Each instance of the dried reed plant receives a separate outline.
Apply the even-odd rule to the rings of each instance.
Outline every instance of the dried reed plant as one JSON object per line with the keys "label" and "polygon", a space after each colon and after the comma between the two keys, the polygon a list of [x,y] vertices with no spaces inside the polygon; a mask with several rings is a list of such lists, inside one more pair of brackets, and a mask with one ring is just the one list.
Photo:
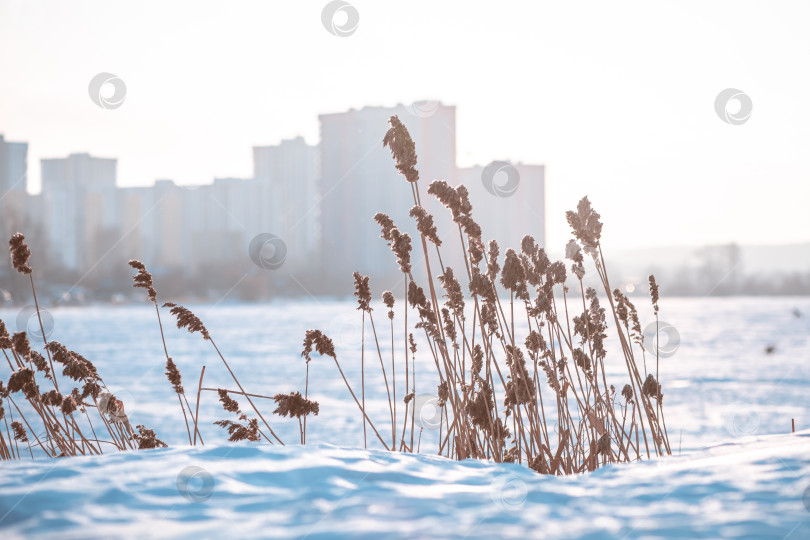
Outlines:
{"label": "dried reed plant", "polygon": [[[0,430],[0,459],[21,459],[20,443],[27,444],[31,458],[35,458],[34,449],[48,457],[103,454],[106,445],[116,450],[156,448],[166,446],[153,431],[141,425],[133,429],[126,414],[123,402],[110,392],[92,362],[56,341],[49,341],[43,325],[30,262],[31,252],[22,234],[18,233],[12,236],[9,243],[12,265],[18,272],[28,276],[34,298],[36,314],[47,359],[32,345],[26,332],[20,332],[10,335],[4,323],[0,320],[0,347],[10,370],[7,383],[0,379],[0,416],[6,431]],[[90,412],[107,430],[108,438],[98,438]],[[64,394],[60,389],[60,381],[64,387],[74,387]],[[53,387],[44,390],[39,387],[41,383]],[[56,371],[56,366],[61,366],[61,374]]]}
{"label": "dried reed plant", "polygon": [[[655,373],[647,373],[642,331],[635,306],[619,289],[611,289],[601,244],[602,222],[586,196],[566,217],[574,237],[565,247],[575,288],[571,290],[566,262],[553,262],[530,235],[502,255],[497,241],[485,242],[466,189],[437,179],[426,190],[450,211],[463,255],[461,272],[443,263],[441,248],[447,244],[440,238],[432,216],[423,208],[414,142],[404,124],[394,115],[382,144],[390,148],[396,167],[410,185],[414,204],[409,213],[416,222],[427,279],[421,287],[412,273],[412,237],[401,231],[387,214],[374,215],[405,279],[405,304],[402,308],[405,331],[405,417],[396,418],[396,371],[393,322],[395,315],[393,294],[387,290],[382,297],[391,323],[391,367],[386,368],[372,315],[370,278],[354,273],[358,309],[363,312],[362,338],[365,343],[365,318],[370,322],[388,396],[392,439],[386,441],[365,406],[365,345],[361,351],[361,396],[359,400],[344,374],[329,340],[329,351],[363,417],[365,445],[367,424],[385,449],[414,452],[414,416],[416,346],[408,319],[409,308],[416,313],[415,331],[422,331],[438,378],[437,401],[440,408],[439,453],[455,459],[477,458],[522,463],[539,473],[561,475],[595,470],[599,466],[671,453],[663,413],[658,354]],[[625,365],[628,380],[619,393],[607,380],[606,361]],[[584,283],[586,257],[592,261],[603,296]],[[303,355],[308,359],[312,341],[329,339],[317,330],[309,330]],[[605,342],[611,330],[618,338],[621,351],[609,355]],[[659,293],[654,277],[650,275],[650,292],[657,321]],[[525,315],[526,335],[516,335],[516,308]],[[402,427],[397,441],[396,431],[400,421]]]}

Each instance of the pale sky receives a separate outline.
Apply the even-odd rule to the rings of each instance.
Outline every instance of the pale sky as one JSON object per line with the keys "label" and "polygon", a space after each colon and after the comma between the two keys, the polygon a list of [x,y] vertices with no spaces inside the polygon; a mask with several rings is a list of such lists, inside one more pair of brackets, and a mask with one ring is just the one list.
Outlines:
{"label": "pale sky", "polygon": [[[587,193],[605,220],[604,241],[607,247],[637,247],[730,242],[764,244],[810,241],[810,31],[810,1],[623,2],[471,1],[467,2],[352,0],[361,20],[355,33],[345,38],[329,34],[320,22],[325,0],[267,1],[220,1],[0,0],[0,131],[8,140],[29,142],[29,166],[35,190],[39,182],[39,159],[81,152],[118,159],[119,185],[148,185],[160,177],[191,184],[208,183],[216,176],[250,176],[252,147],[299,135],[317,143],[319,113],[434,98],[456,106],[459,164],[463,166],[500,159],[547,164],[547,225],[549,246],[563,245],[569,236],[563,213]],[[120,109],[103,110],[88,95],[89,80],[99,72],[111,72],[125,81],[128,95]],[[739,88],[752,99],[753,113],[743,125],[724,124],[714,111],[715,97],[726,88]]]}

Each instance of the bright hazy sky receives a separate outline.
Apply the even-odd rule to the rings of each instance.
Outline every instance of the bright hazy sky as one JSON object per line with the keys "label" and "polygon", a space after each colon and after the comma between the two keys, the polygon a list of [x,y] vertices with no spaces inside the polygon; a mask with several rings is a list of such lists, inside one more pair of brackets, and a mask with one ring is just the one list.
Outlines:
{"label": "bright hazy sky", "polygon": [[[39,159],[86,151],[102,157],[117,157],[120,185],[149,185],[157,178],[170,178],[180,183],[208,183],[215,176],[250,176],[251,146],[302,135],[311,143],[318,142],[318,113],[434,98],[456,106],[459,165],[485,164],[496,158],[547,165],[547,224],[549,245],[562,247],[569,233],[562,214],[587,193],[605,220],[605,245],[623,247],[729,242],[780,243],[810,240],[810,31],[810,1],[587,2],[525,1],[474,2],[352,0],[361,18],[355,34],[341,38],[327,33],[320,20],[325,1],[220,1],[0,0],[0,131],[10,140],[29,142],[29,165],[35,191],[39,182]],[[88,81],[100,71],[121,76],[128,88],[125,104],[114,110],[99,109],[88,97]],[[720,120],[714,110],[715,97],[726,88],[739,88],[751,98],[754,112],[746,123],[732,126]]]}

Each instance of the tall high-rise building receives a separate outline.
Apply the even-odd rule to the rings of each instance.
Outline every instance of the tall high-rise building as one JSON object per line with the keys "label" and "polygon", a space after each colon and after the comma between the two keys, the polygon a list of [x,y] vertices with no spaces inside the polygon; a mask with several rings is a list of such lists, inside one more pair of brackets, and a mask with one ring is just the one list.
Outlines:
{"label": "tall high-rise building", "polygon": [[[396,115],[406,126],[415,142],[420,176],[420,196],[424,207],[434,214],[440,211],[426,192],[428,184],[435,179],[453,180],[455,166],[455,107],[433,102],[409,106],[371,107],[339,113],[320,115],[321,155],[321,215],[323,235],[322,243],[324,265],[329,268],[329,277],[336,285],[351,284],[353,271],[374,276],[380,287],[395,287],[401,275],[396,261],[380,235],[380,228],[372,219],[377,212],[388,214],[398,227],[416,239],[413,219],[409,217],[409,210],[414,204],[414,196],[410,185],[397,171],[389,149],[383,147],[383,138],[389,127],[389,117]],[[417,271],[422,266],[414,264]]]}
{"label": "tall high-rise building", "polygon": [[[5,243],[11,234],[22,231],[30,235],[38,235],[39,231],[28,230],[31,221],[30,208],[27,202],[27,157],[28,143],[6,141],[4,136],[0,134],[0,232]],[[0,266],[0,274],[5,273],[10,267],[10,259],[6,256]]]}
{"label": "tall high-rise building", "polygon": [[254,172],[256,195],[252,200],[255,205],[251,210],[252,216],[246,225],[252,237],[260,233],[274,234],[282,239],[287,249],[285,268],[293,272],[316,267],[320,260],[320,221],[319,158],[317,146],[308,145],[302,137],[282,140],[280,144],[271,146],[258,146],[253,148]]}
{"label": "tall high-rise building", "polygon": [[41,159],[41,168],[43,207],[44,213],[42,217],[51,246],[54,263],[66,270],[81,271],[101,264],[116,244],[120,229],[120,216],[116,199],[116,159],[91,157],[88,153],[72,154],[66,158]]}
{"label": "tall high-rise building", "polygon": [[0,197],[11,191],[25,191],[27,186],[27,159],[28,143],[24,142],[14,142],[6,141],[1,133],[0,136]]}
{"label": "tall high-rise building", "polygon": [[485,242],[492,239],[497,240],[502,254],[509,247],[519,252],[522,238],[526,235],[532,235],[539,246],[545,247],[545,167],[541,165],[514,164],[507,161],[493,161],[488,165],[457,169],[457,182],[462,183],[468,188],[475,218],[482,227]]}

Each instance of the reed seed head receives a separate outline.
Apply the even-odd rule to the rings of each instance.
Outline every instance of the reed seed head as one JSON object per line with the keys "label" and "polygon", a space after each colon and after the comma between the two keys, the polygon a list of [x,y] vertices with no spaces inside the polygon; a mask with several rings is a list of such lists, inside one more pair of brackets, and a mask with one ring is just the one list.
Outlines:
{"label": "reed seed head", "polygon": [[354,294],[358,299],[358,310],[370,313],[372,310],[370,304],[372,296],[371,295],[368,276],[363,276],[358,272],[354,272],[355,290]]}
{"label": "reed seed head", "polygon": [[483,260],[484,254],[484,245],[480,238],[470,236],[472,237],[468,237],[468,252],[471,265],[475,267]]}
{"label": "reed seed head", "polygon": [[437,388],[438,404],[439,407],[444,407],[449,397],[448,385],[447,381],[444,381],[439,384]]}
{"label": "reed seed head", "polygon": [[415,149],[415,144],[404,124],[399,120],[398,116],[395,115],[390,118],[389,122],[391,126],[383,138],[383,145],[389,147],[396,162],[396,167],[408,182],[417,182],[419,179],[419,174],[415,167],[417,164],[417,155]]}
{"label": "reed seed head", "polygon": [[79,354],[73,351],[69,351],[66,347],[59,342],[55,341],[51,341],[46,345],[46,349],[50,352],[54,361],[63,365],[63,375],[67,376],[76,381],[82,380],[87,382],[91,381],[100,380],[97,370],[94,364]]}
{"label": "reed seed head", "polygon": [[417,205],[411,208],[409,215],[417,220],[417,229],[424,237],[437,246],[441,246],[442,242],[438,235],[433,216],[426,211],[423,207]]}
{"label": "reed seed head", "polygon": [[570,211],[566,212],[566,217],[575,237],[581,242],[587,253],[595,255],[601,238],[602,224],[600,221],[600,215],[593,209],[587,196],[579,201],[576,211]]}
{"label": "reed seed head", "polygon": [[63,398],[61,394],[56,390],[49,390],[42,395],[42,403],[51,407],[59,407],[62,403]]}
{"label": "reed seed head", "polygon": [[385,239],[388,243],[392,241],[390,231],[396,227],[392,219],[386,214],[379,212],[374,216],[374,220],[380,225],[381,229],[381,238]]}
{"label": "reed seed head", "polygon": [[498,262],[499,250],[499,246],[497,241],[493,239],[488,244],[489,249],[487,267],[487,275],[490,281],[494,282],[500,270],[500,267]]}
{"label": "reed seed head", "polygon": [[65,415],[69,415],[76,411],[78,407],[76,402],[73,396],[68,396],[63,399],[61,406],[61,410]]}
{"label": "reed seed head", "polygon": [[400,232],[396,227],[390,231],[392,240],[391,245],[392,249],[396,256],[401,270],[405,274],[409,274],[411,270],[410,255],[412,247],[411,244],[411,238],[409,234]]}
{"label": "reed seed head", "polygon": [[650,294],[655,313],[657,314],[659,311],[659,304],[658,306],[659,299],[659,288],[654,275],[649,275]]}
{"label": "reed seed head", "polygon": [[444,180],[436,180],[429,185],[428,193],[435,196],[441,203],[451,211],[454,222],[458,223],[458,219],[464,214],[461,198],[456,190]]}
{"label": "reed seed head", "polygon": [[240,413],[240,408],[237,402],[229,396],[227,391],[220,388],[218,391],[219,398],[225,410],[236,414]]}
{"label": "reed seed head", "polygon": [[449,266],[445,268],[444,273],[438,276],[438,278],[446,292],[445,296],[448,298],[447,302],[447,306],[453,311],[454,315],[462,321],[464,320],[464,309],[465,305],[463,292],[459,281],[455,278],[453,269]]}
{"label": "reed seed head", "polygon": [[259,441],[260,437],[258,429],[258,420],[254,418],[249,420],[245,415],[241,415],[239,420],[248,420],[248,424],[246,426],[238,423],[227,420],[223,420],[214,422],[215,425],[219,425],[227,430],[230,436],[228,441],[235,442],[246,440],[253,442]]}
{"label": "reed seed head", "polygon": [[170,302],[162,304],[164,308],[167,307],[171,308],[169,312],[177,318],[177,327],[180,329],[187,328],[190,333],[200,332],[205,340],[210,340],[210,335],[200,319],[187,308]]}
{"label": "reed seed head", "polygon": [[182,385],[182,378],[179,370],[173,361],[169,356],[166,363],[166,374],[169,381],[172,385],[174,389],[177,394],[184,394],[184,389]]}
{"label": "reed seed head", "polygon": [[0,349],[4,350],[11,349],[13,346],[12,341],[4,322],[0,319]]}
{"label": "reed seed head", "polygon": [[388,314],[389,319],[393,320],[394,316],[394,312],[393,310],[395,303],[395,299],[393,293],[390,291],[385,291],[382,295],[382,299],[385,306],[389,309]]}
{"label": "reed seed head", "polygon": [[132,277],[134,282],[133,287],[138,288],[143,288],[147,290],[149,300],[156,303],[156,292],[153,286],[153,277],[146,269],[145,265],[139,261],[134,259],[129,261],[129,266],[138,271],[136,275]]}
{"label": "reed seed head", "polygon": [[14,440],[21,442],[28,442],[28,438],[25,429],[22,424],[18,421],[14,421],[11,423],[11,427],[14,433]]}
{"label": "reed seed head", "polygon": [[278,406],[273,413],[284,417],[288,417],[302,418],[310,414],[317,416],[319,412],[319,403],[306,399],[298,392],[286,394],[276,394],[273,398]]}
{"label": "reed seed head", "polygon": [[95,400],[99,397],[102,392],[102,389],[100,385],[94,381],[90,380],[92,381],[87,381],[83,387],[81,395],[82,400],[90,396],[92,396]]}
{"label": "reed seed head", "polygon": [[623,388],[621,393],[622,395],[628,403],[632,401],[633,397],[633,390],[631,386],[632,385],[626,384]]}
{"label": "reed seed head", "polygon": [[483,367],[483,362],[484,354],[483,350],[479,344],[475,344],[473,349],[471,371],[476,377],[480,377],[480,374]]}
{"label": "reed seed head", "polygon": [[333,341],[319,330],[306,330],[305,337],[303,344],[303,348],[301,356],[306,358],[307,364],[311,359],[310,355],[314,349],[319,354],[332,357],[334,360],[336,357]]}
{"label": "reed seed head", "polygon": [[606,433],[601,436],[597,443],[596,449],[598,454],[601,454],[606,456],[610,455],[611,439],[610,434]]}
{"label": "reed seed head", "polygon": [[29,357],[30,360],[37,370],[44,373],[47,379],[52,379],[49,366],[47,361],[38,351],[31,350]]}
{"label": "reed seed head", "polygon": [[27,337],[26,332],[18,332],[13,335],[11,339],[13,348],[17,355],[23,358],[28,358],[31,352],[30,343]]}
{"label": "reed seed head", "polygon": [[32,274],[32,269],[29,264],[29,260],[31,253],[29,248],[25,241],[25,236],[21,233],[16,233],[11,237],[9,242],[12,264],[15,270],[23,274]]}
{"label": "reed seed head", "polygon": [[526,275],[524,267],[521,260],[513,249],[509,248],[506,253],[503,270],[501,277],[501,283],[505,289],[515,293],[518,298],[525,301],[529,301],[529,295],[526,282]]}
{"label": "reed seed head", "polygon": [[660,401],[663,396],[660,384],[655,378],[652,374],[649,374],[642,387],[642,392],[649,397]]}
{"label": "reed seed head", "polygon": [[441,315],[446,338],[450,340],[453,344],[454,348],[458,348],[459,347],[456,341],[457,335],[455,325],[452,317],[449,310],[446,308],[441,308]]}
{"label": "reed seed head", "polygon": [[8,389],[10,393],[22,392],[26,399],[34,399],[39,393],[38,387],[36,384],[34,371],[28,368],[23,368],[11,374],[8,383]]}
{"label": "reed seed head", "polygon": [[138,425],[137,428],[138,432],[134,437],[138,444],[138,449],[145,449],[166,448],[167,444],[157,438],[155,431],[147,428],[142,425]]}

